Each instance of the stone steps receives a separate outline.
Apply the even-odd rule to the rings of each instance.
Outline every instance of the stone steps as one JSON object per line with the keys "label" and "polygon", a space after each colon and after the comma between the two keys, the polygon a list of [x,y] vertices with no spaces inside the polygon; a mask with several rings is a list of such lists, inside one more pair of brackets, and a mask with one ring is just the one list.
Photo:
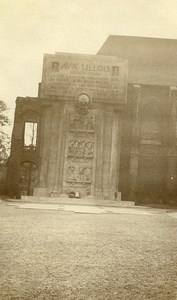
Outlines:
{"label": "stone steps", "polygon": [[119,201],[107,200],[100,199],[86,198],[82,198],[84,199],[78,198],[80,199],[72,198],[66,198],[52,197],[32,196],[22,196],[21,200],[18,200],[18,202],[24,202],[37,203],[56,204],[62,204],[67,205],[65,204],[81,205],[100,206],[104,206],[123,207],[131,207],[135,205],[136,204],[132,201],[125,201],[117,200]]}

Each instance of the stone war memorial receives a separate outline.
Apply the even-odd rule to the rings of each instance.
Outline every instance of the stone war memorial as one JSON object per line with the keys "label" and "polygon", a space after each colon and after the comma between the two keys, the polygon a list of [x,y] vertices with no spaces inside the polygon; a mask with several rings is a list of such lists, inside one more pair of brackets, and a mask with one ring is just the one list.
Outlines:
{"label": "stone war memorial", "polygon": [[8,163],[7,180],[11,196],[29,195],[49,197],[67,197],[73,192],[83,199],[87,198],[113,200],[116,192],[120,200],[133,201],[137,204],[152,203],[177,203],[176,197],[177,193],[177,72],[176,54],[177,50],[177,41],[164,39],[117,36],[109,36],[97,54],[92,55],[65,53],[44,54],[42,78],[39,88],[38,97],[17,97],[12,138],[11,152]]}
{"label": "stone war memorial", "polygon": [[[23,194],[32,194],[38,196],[66,196],[71,190],[79,194],[81,198],[91,196],[106,199],[114,199],[114,192],[118,190],[120,162],[121,128],[121,114],[127,100],[127,75],[128,69],[127,60],[120,60],[115,57],[90,55],[83,55],[62,53],[44,55],[42,81],[40,85],[38,98],[17,99],[17,103],[13,136],[11,157],[9,163],[10,167],[15,169],[12,176],[15,172],[15,185],[19,186],[19,192]],[[25,143],[26,131],[31,129],[31,137],[29,145]]]}

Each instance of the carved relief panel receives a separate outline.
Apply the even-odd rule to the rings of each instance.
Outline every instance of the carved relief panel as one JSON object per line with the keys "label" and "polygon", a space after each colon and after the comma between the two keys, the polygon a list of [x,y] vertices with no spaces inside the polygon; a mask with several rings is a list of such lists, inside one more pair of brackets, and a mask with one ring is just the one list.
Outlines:
{"label": "carved relief panel", "polygon": [[65,171],[64,186],[66,190],[70,188],[85,194],[88,188],[90,189],[93,179],[92,180],[93,172],[93,166],[94,150],[95,152],[94,145],[95,115],[89,111],[83,114],[78,112],[77,108],[76,110],[70,111],[68,115],[69,119],[68,129],[66,142],[65,155]]}
{"label": "carved relief panel", "polygon": [[78,114],[71,115],[70,118],[70,131],[73,131],[94,132],[95,123],[95,119],[94,115],[88,114],[90,115],[83,115],[76,113]]}
{"label": "carved relief panel", "polygon": [[91,183],[91,167],[87,166],[70,165],[67,169],[67,182],[84,183]]}
{"label": "carved relief panel", "polygon": [[74,157],[89,158],[93,158],[94,146],[94,145],[93,141],[88,141],[77,139],[73,139],[69,141],[68,150],[68,157]]}

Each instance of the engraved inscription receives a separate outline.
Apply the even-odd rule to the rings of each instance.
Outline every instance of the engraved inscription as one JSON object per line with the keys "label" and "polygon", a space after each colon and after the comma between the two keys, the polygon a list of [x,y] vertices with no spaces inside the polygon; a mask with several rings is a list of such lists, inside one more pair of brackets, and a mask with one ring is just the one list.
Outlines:
{"label": "engraved inscription", "polygon": [[54,55],[46,55],[44,61],[43,74],[41,86],[41,90],[42,96],[68,96],[75,97],[79,93],[90,93],[92,98],[108,100],[110,98],[116,102],[118,101],[122,103],[126,94],[127,70],[127,64],[126,60],[119,60],[115,57],[107,57],[103,58],[96,55],[80,55],[72,54],[58,53]]}
{"label": "engraved inscription", "polygon": [[68,151],[68,157],[70,157],[93,158],[94,150],[94,142],[92,141],[82,141],[78,139],[79,140],[72,140],[69,142]]}

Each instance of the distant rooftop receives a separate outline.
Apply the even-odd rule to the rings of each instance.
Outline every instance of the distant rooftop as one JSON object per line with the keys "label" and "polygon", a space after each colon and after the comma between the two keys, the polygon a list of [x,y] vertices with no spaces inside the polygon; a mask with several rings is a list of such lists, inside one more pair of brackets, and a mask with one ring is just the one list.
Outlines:
{"label": "distant rooftop", "polygon": [[116,56],[120,59],[128,59],[129,63],[129,82],[132,83],[147,84],[177,86],[177,40],[175,39],[154,38],[148,37],[124,36],[110,35],[105,42],[101,48],[98,52],[98,55],[105,55]]}

